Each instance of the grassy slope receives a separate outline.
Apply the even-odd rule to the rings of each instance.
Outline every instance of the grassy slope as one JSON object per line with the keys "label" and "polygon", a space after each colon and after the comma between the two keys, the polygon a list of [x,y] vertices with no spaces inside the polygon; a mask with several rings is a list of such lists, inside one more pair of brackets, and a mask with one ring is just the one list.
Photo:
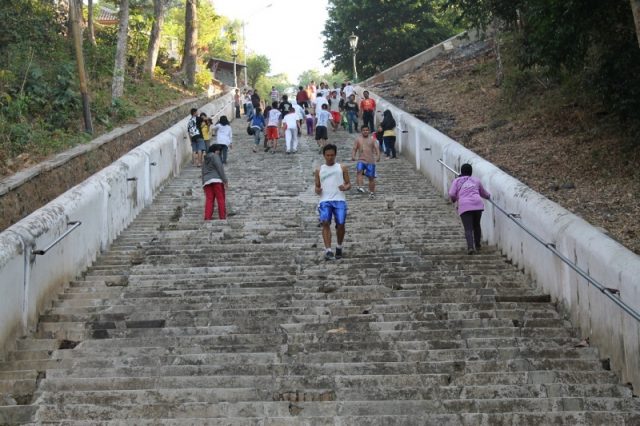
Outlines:
{"label": "grassy slope", "polygon": [[489,45],[478,54],[460,58],[454,54],[440,58],[396,82],[376,89],[383,96],[396,101],[412,112],[539,192],[606,231],[614,238],[635,252],[640,254],[640,224],[637,219],[640,214],[640,146],[637,138],[599,103],[593,100],[573,82],[549,82],[541,73],[520,71],[511,64],[508,46],[504,53],[506,78],[500,89],[495,86],[496,62],[493,47]]}
{"label": "grassy slope", "polygon": [[33,140],[27,141],[28,146],[24,153],[14,156],[8,149],[8,144],[0,144],[0,177],[7,176],[35,164],[55,154],[79,144],[88,142],[91,138],[96,137],[109,131],[118,126],[134,120],[138,117],[148,115],[187,98],[196,96],[195,92],[189,91],[174,84],[167,78],[158,78],[153,80],[146,78],[133,80],[130,76],[125,83],[125,93],[119,108],[111,108],[110,90],[111,86],[111,78],[105,78],[93,83],[91,98],[94,133],[91,137],[83,132],[84,128],[81,112],[78,112],[75,128],[68,130],[45,130],[41,120],[47,117],[34,117],[32,122],[25,123],[31,126],[30,134]]}

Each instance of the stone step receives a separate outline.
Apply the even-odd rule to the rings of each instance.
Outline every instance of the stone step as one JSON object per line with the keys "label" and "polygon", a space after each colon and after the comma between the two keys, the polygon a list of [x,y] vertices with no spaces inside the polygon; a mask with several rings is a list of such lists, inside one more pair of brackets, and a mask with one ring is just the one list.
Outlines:
{"label": "stone step", "polygon": [[40,404],[36,418],[56,421],[68,418],[103,418],[124,420],[134,418],[171,418],[182,419],[195,418],[262,417],[290,417],[292,408],[298,418],[315,417],[355,416],[362,415],[374,416],[405,415],[409,413],[426,416],[435,414],[486,413],[523,413],[587,411],[605,412],[610,411],[630,411],[638,408],[631,399],[599,398],[524,398],[520,399],[506,399],[446,400],[436,401],[424,400],[370,401],[310,402],[299,402],[290,408],[290,402],[241,402],[212,404],[205,402],[177,402],[157,404],[126,404],[108,405],[108,400],[99,405],[82,404],[48,405]]}
{"label": "stone step", "polygon": [[[158,193],[152,207],[146,208],[95,263],[66,287],[40,317],[37,332],[19,341],[0,366],[0,424],[83,424],[366,425],[423,424],[452,425],[637,424],[638,402],[614,373],[605,369],[596,347],[575,348],[581,338],[540,290],[493,247],[484,247],[478,255],[467,256],[460,219],[437,191],[414,183],[419,178],[412,165],[399,160],[379,163],[378,199],[370,200],[352,191],[347,194],[350,212],[343,260],[325,263],[317,220],[312,168],[322,162],[312,141],[304,137],[298,155],[252,153],[249,139],[235,122],[237,140],[226,169],[232,184],[228,197],[235,215],[224,221],[202,222],[203,195],[199,170],[189,166]],[[331,136],[344,138],[344,131]]]}
{"label": "stone step", "polygon": [[108,401],[109,404],[128,405],[150,405],[171,404],[177,401],[181,403],[196,403],[203,402],[213,404],[224,402],[275,401],[305,402],[331,400],[349,401],[428,400],[463,400],[510,399],[514,400],[527,399],[566,398],[605,398],[610,399],[631,398],[631,391],[625,387],[613,385],[532,385],[516,386],[512,385],[496,386],[434,386],[430,388],[402,386],[398,387],[344,388],[337,383],[338,389],[326,388],[291,387],[291,383],[281,383],[260,388],[254,383],[249,386],[241,388],[235,387],[212,388],[192,387],[182,387],[178,389],[173,387],[161,388],[157,387],[151,392],[146,389],[122,390],[72,390],[62,391],[58,389],[54,392],[44,391],[38,399],[39,404],[56,405],[67,405],[94,404]]}
{"label": "stone step", "polygon": [[[422,425],[429,426],[487,425],[512,425],[567,424],[599,424],[634,425],[638,423],[638,415],[634,413],[584,412],[570,412],[532,413],[477,413],[420,415],[342,416],[338,417],[328,416],[309,416],[301,418],[291,414],[286,417],[264,416],[256,417],[196,418],[192,417],[175,419],[159,418],[152,420],[136,419],[135,423],[141,425],[156,425],[179,426],[186,424],[197,424],[235,426],[334,426],[338,421],[343,424],[357,426],[370,426]],[[132,420],[110,420],[100,424],[112,426],[130,425]],[[76,421],[64,418],[62,425],[84,425],[87,421]],[[297,405],[290,410],[295,413],[299,410]]]}

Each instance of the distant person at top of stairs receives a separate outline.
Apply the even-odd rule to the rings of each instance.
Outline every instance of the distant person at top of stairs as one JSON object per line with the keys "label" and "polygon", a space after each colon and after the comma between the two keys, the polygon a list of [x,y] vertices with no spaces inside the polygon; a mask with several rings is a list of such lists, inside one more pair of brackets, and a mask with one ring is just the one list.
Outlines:
{"label": "distant person at top of stairs", "polygon": [[[325,260],[341,259],[343,254],[342,247],[346,230],[345,228],[347,212],[347,206],[345,192],[351,189],[351,185],[347,167],[336,162],[337,149],[336,145],[328,144],[323,147],[322,153],[326,162],[315,170],[315,191],[320,197],[320,201],[318,205],[319,219],[322,227],[322,235],[325,248]],[[335,256],[331,249],[331,231],[330,227],[333,216],[335,220],[336,226],[337,243]]]}
{"label": "distant person at top of stairs", "polygon": [[490,195],[483,187],[479,179],[472,177],[472,166],[469,164],[462,164],[460,176],[453,181],[450,188],[449,193],[452,202],[457,202],[457,210],[461,218],[465,232],[465,237],[467,242],[468,254],[473,254],[480,249],[482,236],[480,223],[484,205],[482,198],[490,199]]}
{"label": "distant person at top of stairs", "polygon": [[235,89],[234,98],[235,114],[235,118],[241,118],[241,110],[240,108],[241,104],[241,96],[239,92],[239,89]]}
{"label": "distant person at top of stairs", "polygon": [[226,190],[228,187],[228,181],[224,169],[220,154],[222,153],[222,146],[218,144],[214,144],[209,149],[204,161],[202,168],[202,176],[203,188],[205,195],[205,204],[204,221],[212,220],[215,207],[214,201],[218,204],[219,218],[222,220],[226,219]]}
{"label": "distant person at top of stairs", "polygon": [[271,101],[279,101],[280,98],[279,93],[275,86],[272,86],[272,88],[270,94]]}

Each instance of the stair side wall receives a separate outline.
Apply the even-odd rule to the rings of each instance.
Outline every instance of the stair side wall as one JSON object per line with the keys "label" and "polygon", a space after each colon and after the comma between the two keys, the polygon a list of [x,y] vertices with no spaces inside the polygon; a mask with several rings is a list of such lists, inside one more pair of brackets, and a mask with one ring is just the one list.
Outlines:
{"label": "stair side wall", "polygon": [[[66,192],[0,234],[0,333],[0,358],[14,347],[15,338],[32,332],[37,323],[38,317],[64,285],[90,266],[100,252],[106,250],[116,237],[126,228],[142,209],[151,203],[155,195],[168,179],[178,175],[184,166],[191,158],[191,147],[186,129],[188,116],[179,122],[123,156],[112,164]],[[216,119],[223,114],[233,118],[233,97],[230,92],[199,109]],[[69,221],[81,221],[82,225],[70,234],[43,256],[32,256],[32,250],[45,248],[66,230]]]}

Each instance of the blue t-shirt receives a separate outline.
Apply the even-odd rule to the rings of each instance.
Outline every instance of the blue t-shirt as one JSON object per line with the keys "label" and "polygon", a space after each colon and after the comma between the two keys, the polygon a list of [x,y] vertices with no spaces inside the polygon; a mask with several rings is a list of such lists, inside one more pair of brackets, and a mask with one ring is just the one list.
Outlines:
{"label": "blue t-shirt", "polygon": [[266,125],[264,117],[260,114],[253,114],[250,120],[251,122],[251,126],[254,127],[258,127],[262,130]]}

